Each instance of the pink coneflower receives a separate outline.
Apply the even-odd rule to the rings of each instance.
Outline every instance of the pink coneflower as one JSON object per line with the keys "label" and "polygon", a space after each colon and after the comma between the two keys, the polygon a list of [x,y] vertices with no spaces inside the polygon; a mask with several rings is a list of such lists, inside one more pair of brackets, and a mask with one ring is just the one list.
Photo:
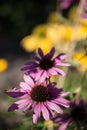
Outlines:
{"label": "pink coneflower", "polygon": [[66,129],[71,123],[75,122],[76,125],[77,123],[77,128],[79,125],[79,130],[81,126],[82,127],[85,129],[82,130],[85,130],[86,127],[87,130],[87,102],[86,104],[82,98],[80,101],[76,100],[70,103],[70,108],[66,113],[62,114],[57,114],[59,115],[55,117],[54,120],[55,122],[59,124],[59,126],[58,130],[66,130]]}
{"label": "pink coneflower", "polygon": [[73,0],[60,0],[60,8],[62,9],[66,9],[71,5],[72,1]]}
{"label": "pink coneflower", "polygon": [[45,56],[43,52],[39,47],[38,52],[39,56],[34,56],[32,60],[34,60],[25,64],[26,66],[23,68],[21,69],[24,70],[28,73],[26,74],[35,74],[35,80],[38,80],[39,79],[43,82],[52,75],[56,75],[58,74],[63,76],[65,75],[64,71],[57,67],[62,66],[69,66],[69,63],[64,62],[62,61],[66,58],[66,54],[64,53],[62,53],[57,56],[53,58],[53,57],[55,53],[55,49],[53,47],[52,50],[47,54]]}
{"label": "pink coneflower", "polygon": [[9,112],[12,111],[18,110],[24,108],[23,112],[27,112],[32,109],[34,109],[33,119],[33,123],[35,123],[35,125],[40,117],[41,114],[41,112],[45,120],[48,120],[55,115],[54,111],[60,113],[64,112],[63,111],[60,107],[60,106],[67,107],[69,106],[69,101],[64,98],[62,98],[70,93],[66,92],[62,92],[62,89],[60,88],[55,88],[55,84],[54,82],[49,84],[48,85],[45,81],[44,83],[35,82],[30,76],[24,75],[24,82],[21,82],[20,84],[20,88],[18,89],[19,88],[14,88],[11,90],[9,90],[5,91],[5,93],[14,98],[18,98],[21,99],[15,102],[10,106],[8,110]]}

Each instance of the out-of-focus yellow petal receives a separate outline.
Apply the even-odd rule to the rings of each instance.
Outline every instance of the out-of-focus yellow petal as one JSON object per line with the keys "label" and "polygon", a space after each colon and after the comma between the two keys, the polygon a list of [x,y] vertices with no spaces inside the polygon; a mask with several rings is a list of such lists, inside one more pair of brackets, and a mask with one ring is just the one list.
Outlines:
{"label": "out-of-focus yellow petal", "polygon": [[59,33],[59,28],[58,24],[48,24],[48,26],[46,34],[47,38],[49,38],[53,44],[57,43],[58,42],[60,38]]}
{"label": "out-of-focus yellow petal", "polygon": [[37,47],[42,49],[44,53],[45,54],[49,52],[53,46],[52,41],[51,43],[50,39],[46,38],[40,38],[38,42],[38,43]]}
{"label": "out-of-focus yellow petal", "polygon": [[85,26],[81,26],[77,32],[77,40],[80,40],[87,37],[87,28]]}
{"label": "out-of-focus yellow petal", "polygon": [[69,26],[64,24],[51,24],[48,26],[47,33],[47,37],[49,37],[52,42],[55,43],[63,43],[64,41],[64,43],[68,42],[71,38],[73,31],[72,27]]}
{"label": "out-of-focus yellow petal", "polygon": [[38,37],[37,37],[33,35],[29,35],[29,36],[24,37],[21,42],[21,46],[28,52],[30,52],[34,51],[37,47],[38,41]]}
{"label": "out-of-focus yellow petal", "polygon": [[37,36],[38,37],[45,37],[46,35],[47,25],[45,24],[41,24],[37,26],[33,29],[32,34],[33,35]]}
{"label": "out-of-focus yellow petal", "polygon": [[81,18],[81,22],[83,26],[84,25],[87,29],[87,18]]}
{"label": "out-of-focus yellow petal", "polygon": [[2,72],[6,70],[8,66],[8,62],[4,59],[0,59],[0,72]]}
{"label": "out-of-focus yellow petal", "polygon": [[[66,43],[67,41],[67,43],[71,40],[73,32],[73,30],[71,26],[65,25],[64,26],[65,29],[63,30],[65,30],[63,35],[62,38],[63,42]],[[61,35],[62,35],[62,34],[61,33]]]}
{"label": "out-of-focus yellow petal", "polygon": [[87,70],[87,56],[84,56],[84,53],[80,52],[76,53],[75,53],[73,57],[74,60],[80,63],[79,64],[79,65],[77,69],[80,71],[84,71]]}

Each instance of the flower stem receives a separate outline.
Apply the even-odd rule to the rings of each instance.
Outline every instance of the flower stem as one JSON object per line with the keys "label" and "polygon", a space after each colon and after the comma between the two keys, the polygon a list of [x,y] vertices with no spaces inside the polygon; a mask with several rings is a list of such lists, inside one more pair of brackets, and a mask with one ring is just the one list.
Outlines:
{"label": "flower stem", "polygon": [[79,99],[81,93],[84,86],[84,82],[86,77],[87,71],[85,71],[82,78],[80,89],[75,98],[75,99]]}
{"label": "flower stem", "polygon": [[83,12],[84,8],[85,0],[80,0],[77,10],[74,22],[73,24],[74,30],[71,40],[71,41],[68,53],[68,54],[70,61],[73,54],[75,49],[77,36],[79,31],[79,29],[81,25],[81,15]]}
{"label": "flower stem", "polygon": [[32,123],[31,130],[34,130],[34,125],[32,121]]}

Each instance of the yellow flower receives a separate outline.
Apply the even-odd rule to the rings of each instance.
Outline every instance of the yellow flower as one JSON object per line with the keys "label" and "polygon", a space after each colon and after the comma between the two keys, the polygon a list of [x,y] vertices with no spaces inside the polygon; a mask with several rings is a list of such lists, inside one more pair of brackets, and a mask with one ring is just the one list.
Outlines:
{"label": "yellow flower", "polygon": [[23,38],[21,42],[21,46],[28,52],[37,51],[38,48],[41,48],[45,54],[46,53],[49,52],[52,47],[53,47],[52,43],[49,39],[45,37],[46,38],[40,37],[40,38],[34,35],[29,35],[31,36],[27,36]]}
{"label": "yellow flower", "polygon": [[48,39],[49,38],[54,45],[57,43],[58,43],[59,39],[60,41],[60,38],[59,31],[60,33],[58,24],[48,24],[46,35]]}
{"label": "yellow flower", "polygon": [[28,52],[31,52],[37,50],[37,48],[41,48],[45,54],[46,53],[50,51],[50,50],[53,46],[54,41],[53,43],[51,39],[51,38],[47,36],[47,33],[48,25],[43,24],[41,25],[40,25],[34,28],[31,35],[25,37],[21,40],[21,44],[24,49]]}
{"label": "yellow flower", "polygon": [[84,25],[87,29],[87,18],[81,18],[81,22],[83,26]]}
{"label": "yellow flower", "polygon": [[64,43],[68,42],[71,38],[73,30],[71,26],[64,24],[49,24],[47,31],[47,37],[49,37],[52,41],[52,42],[56,43],[60,42],[58,43],[63,43],[64,41]]}
{"label": "yellow flower", "polygon": [[61,32],[61,34],[63,43],[64,42],[65,44],[65,42],[69,42],[70,41],[72,37],[73,29],[72,27],[68,25],[64,25],[64,31],[63,36]]}
{"label": "yellow flower", "polygon": [[41,38],[38,40],[37,47],[37,48],[41,48],[43,50],[44,54],[48,53],[51,49],[53,46],[53,45],[49,38]]}
{"label": "yellow flower", "polygon": [[79,71],[83,71],[87,70],[87,56],[84,56],[84,53],[80,52],[78,52],[74,54],[73,57],[74,61],[78,62],[79,63],[77,68]]}
{"label": "yellow flower", "polygon": [[80,40],[87,37],[87,28],[85,26],[81,26],[79,29],[78,31],[77,29],[77,40]]}
{"label": "yellow flower", "polygon": [[4,59],[0,59],[0,72],[2,72],[6,70],[8,66],[8,64],[6,60]]}
{"label": "yellow flower", "polygon": [[35,50],[37,48],[38,38],[36,36],[30,35],[25,37],[21,40],[21,45],[27,52],[31,52]]}

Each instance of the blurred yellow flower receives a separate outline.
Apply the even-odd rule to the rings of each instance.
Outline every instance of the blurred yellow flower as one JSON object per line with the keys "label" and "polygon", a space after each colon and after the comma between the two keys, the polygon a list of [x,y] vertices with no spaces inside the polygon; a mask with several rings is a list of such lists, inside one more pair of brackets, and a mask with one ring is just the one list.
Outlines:
{"label": "blurred yellow flower", "polygon": [[21,40],[21,45],[27,52],[31,52],[35,50],[37,48],[38,38],[36,36],[30,35],[25,37]]}
{"label": "blurred yellow flower", "polygon": [[[61,36],[62,36],[62,40],[65,44],[65,42],[69,42],[71,40],[72,36],[73,30],[72,26],[66,25],[62,25],[64,26],[59,29],[61,30],[62,28]],[[64,28],[64,29],[63,30],[63,28]],[[62,34],[63,34],[64,35],[62,35]]]}
{"label": "blurred yellow flower", "polygon": [[80,26],[79,30],[77,32],[77,40],[80,40],[87,37],[87,28],[84,26]]}
{"label": "blurred yellow flower", "polygon": [[6,60],[4,59],[0,59],[0,72],[2,72],[6,70],[8,66],[8,64]]}
{"label": "blurred yellow flower", "polygon": [[43,51],[45,53],[49,52],[52,47],[53,47],[52,44],[48,38],[41,38],[43,37],[40,38],[33,35],[29,35],[31,36],[27,36],[23,38],[21,42],[21,46],[28,52],[37,51],[38,48],[41,48]]}
{"label": "blurred yellow flower", "polygon": [[76,68],[80,71],[84,71],[87,70],[87,56],[84,56],[84,53],[80,52],[78,52],[73,55],[73,60],[79,63],[78,67]]}
{"label": "blurred yellow flower", "polygon": [[21,45],[27,52],[31,52],[37,50],[37,48],[41,48],[45,54],[46,53],[49,52],[52,47],[53,47],[53,43],[51,39],[49,38],[51,37],[47,37],[47,25],[41,24],[43,25],[40,25],[34,28],[31,35],[24,37],[21,41]]}
{"label": "blurred yellow flower", "polygon": [[50,38],[52,42],[56,43],[60,42],[59,43],[61,42],[62,44],[64,42],[65,43],[69,41],[70,41],[73,31],[72,27],[68,25],[64,24],[49,24],[47,31],[47,37],[49,37]]}
{"label": "blurred yellow flower", "polygon": [[[51,22],[44,24],[40,24],[33,29],[31,35],[24,37],[21,42],[22,47],[28,52],[36,51],[38,47],[42,49],[43,49],[44,53],[50,52],[49,51],[53,46],[55,47],[57,51],[61,52],[61,51],[65,52],[69,49],[69,45],[71,42],[74,35],[75,35],[76,41],[78,41],[86,37],[87,37],[87,27],[82,24],[79,28],[78,27],[76,31],[76,29],[72,24],[72,26],[68,24],[64,23],[60,23],[56,21],[57,19],[57,13],[52,13],[49,17],[49,19],[53,18],[55,22]],[[73,11],[73,16],[75,13],[76,7],[73,7],[71,13],[70,11],[71,15]],[[55,17],[56,19],[54,19]]]}
{"label": "blurred yellow flower", "polygon": [[87,18],[81,18],[81,22],[83,26],[84,25],[87,29]]}
{"label": "blurred yellow flower", "polygon": [[44,54],[48,53],[51,49],[53,46],[53,45],[49,38],[43,38],[39,39],[39,40],[37,44],[37,49],[40,48],[43,50]]}
{"label": "blurred yellow flower", "polygon": [[48,39],[49,38],[54,45],[60,41],[60,37],[59,33],[60,33],[59,29],[59,25],[57,24],[48,24],[46,35]]}

